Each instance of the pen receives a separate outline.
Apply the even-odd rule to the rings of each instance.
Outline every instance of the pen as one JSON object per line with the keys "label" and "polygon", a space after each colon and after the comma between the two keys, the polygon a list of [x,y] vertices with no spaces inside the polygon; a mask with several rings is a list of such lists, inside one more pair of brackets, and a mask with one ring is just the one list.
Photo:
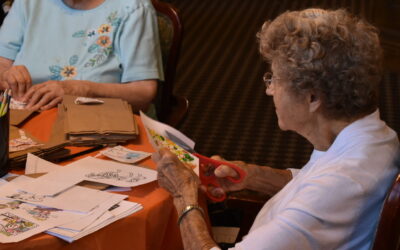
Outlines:
{"label": "pen", "polygon": [[79,156],[90,153],[103,148],[106,146],[104,145],[98,145],[96,146],[95,146],[86,150],[84,150],[80,152],[69,155],[53,160],[55,162],[61,162],[72,159]]}

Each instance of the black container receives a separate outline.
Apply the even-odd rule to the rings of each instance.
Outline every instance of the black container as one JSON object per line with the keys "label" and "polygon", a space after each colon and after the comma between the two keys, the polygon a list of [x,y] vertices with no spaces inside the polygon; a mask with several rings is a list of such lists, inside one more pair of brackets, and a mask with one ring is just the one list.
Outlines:
{"label": "black container", "polygon": [[7,174],[9,170],[9,110],[7,110],[6,114],[1,117],[0,118],[0,177],[1,177]]}

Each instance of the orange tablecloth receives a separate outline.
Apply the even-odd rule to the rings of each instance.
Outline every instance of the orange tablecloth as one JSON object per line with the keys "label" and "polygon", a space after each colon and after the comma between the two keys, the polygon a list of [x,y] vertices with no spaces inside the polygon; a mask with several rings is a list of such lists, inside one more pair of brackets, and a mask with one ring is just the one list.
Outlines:
{"label": "orange tablecloth", "polygon": [[[142,204],[144,208],[140,211],[113,223],[99,230],[72,243],[68,243],[58,238],[42,233],[17,243],[0,244],[0,249],[11,249],[15,250],[30,249],[37,249],[54,250],[58,249],[97,250],[105,250],[109,249],[116,250],[169,249],[174,250],[183,249],[179,229],[177,225],[177,214],[171,198],[167,192],[158,186],[157,182],[153,182],[148,184],[132,188],[132,191],[120,193],[129,195],[129,200],[135,202]],[[53,123],[56,119],[57,113],[57,109],[47,110],[29,120],[22,128],[29,132],[38,139],[45,141],[49,140]],[[132,149],[151,152],[154,151],[148,142],[144,128],[138,116],[134,116],[139,126],[139,137],[126,146]],[[156,167],[150,158],[138,163],[141,165],[147,166],[154,169]],[[81,148],[71,147],[72,152],[76,152],[82,150]],[[98,152],[94,152],[87,155],[94,155]]]}

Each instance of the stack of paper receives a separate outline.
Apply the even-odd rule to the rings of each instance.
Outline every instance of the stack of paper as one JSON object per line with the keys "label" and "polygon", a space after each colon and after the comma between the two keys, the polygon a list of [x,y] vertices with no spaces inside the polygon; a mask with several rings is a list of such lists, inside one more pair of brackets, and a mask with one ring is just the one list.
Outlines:
{"label": "stack of paper", "polygon": [[137,137],[138,133],[138,128],[133,116],[132,108],[127,102],[120,99],[106,98],[93,99],[87,98],[86,102],[77,102],[78,97],[72,96],[64,96],[62,104],[59,105],[59,118],[63,120],[63,129],[67,139],[75,145],[92,145],[99,144],[122,143],[126,142]]}
{"label": "stack of paper", "polygon": [[85,236],[96,231],[101,228],[106,226],[118,220],[138,211],[142,209],[142,205],[133,202],[125,201],[121,201],[121,202],[113,206],[104,213],[90,225],[88,227],[81,231],[70,229],[64,226],[57,227],[46,231],[47,233],[60,238],[71,243],[72,242]]}
{"label": "stack of paper", "polygon": [[35,156],[29,155],[37,160],[29,160],[36,165],[29,167],[33,173],[35,169],[48,169],[50,172],[37,178],[22,176],[15,178],[12,182],[2,185],[0,191],[0,242],[4,243],[20,241],[41,232],[45,232],[71,242],[91,233],[115,221],[143,209],[140,204],[124,200],[127,196],[75,185],[84,180],[94,181],[111,185],[123,187],[132,187],[156,180],[156,171],[132,165],[124,164],[88,157],[63,167],[55,167],[55,164],[39,160]]}

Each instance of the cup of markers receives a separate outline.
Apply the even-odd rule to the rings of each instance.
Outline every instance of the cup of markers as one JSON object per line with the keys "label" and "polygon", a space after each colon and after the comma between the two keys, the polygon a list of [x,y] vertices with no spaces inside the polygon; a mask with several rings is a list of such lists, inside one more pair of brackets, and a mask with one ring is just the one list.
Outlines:
{"label": "cup of markers", "polygon": [[0,177],[3,176],[8,173],[9,169],[9,106],[11,97],[10,95],[10,91],[11,90],[7,89],[0,94]]}

